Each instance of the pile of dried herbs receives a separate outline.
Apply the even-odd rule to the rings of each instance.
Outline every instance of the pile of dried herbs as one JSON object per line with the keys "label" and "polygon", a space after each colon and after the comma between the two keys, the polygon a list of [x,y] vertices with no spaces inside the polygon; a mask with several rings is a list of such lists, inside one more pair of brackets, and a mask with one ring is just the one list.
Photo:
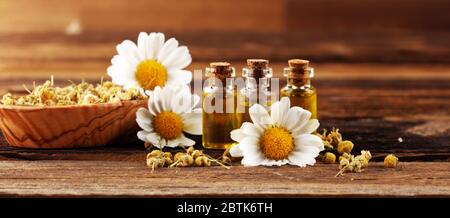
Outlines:
{"label": "pile of dried herbs", "polygon": [[53,78],[51,81],[47,80],[44,84],[38,86],[34,85],[32,92],[25,87],[29,94],[24,96],[16,96],[8,93],[3,96],[1,103],[5,105],[36,106],[52,106],[75,105],[84,105],[102,103],[113,103],[125,100],[134,100],[143,99],[144,97],[139,90],[131,88],[132,89],[125,90],[120,86],[116,85],[109,81],[100,83],[95,86],[86,82],[82,82],[78,84],[72,83],[71,85],[64,87],[57,87],[53,85]]}

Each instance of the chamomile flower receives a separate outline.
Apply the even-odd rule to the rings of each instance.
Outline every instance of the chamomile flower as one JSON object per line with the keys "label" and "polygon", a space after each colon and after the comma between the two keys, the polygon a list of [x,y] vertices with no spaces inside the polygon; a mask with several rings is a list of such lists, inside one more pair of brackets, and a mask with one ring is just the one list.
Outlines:
{"label": "chamomile flower", "polygon": [[142,130],[137,133],[138,138],[143,141],[151,144],[159,148],[167,147],[188,146],[193,146],[196,142],[184,136],[184,132],[194,135],[202,135],[202,117],[201,108],[196,108],[200,101],[199,95],[192,95],[188,86],[171,86],[169,85],[162,88],[156,86],[153,92],[149,92],[148,109],[140,108],[136,113],[136,121]]}
{"label": "chamomile flower", "polygon": [[312,113],[299,107],[290,107],[290,99],[284,96],[280,101],[271,105],[270,114],[262,105],[256,104],[251,107],[249,111],[252,122],[247,122],[243,123],[240,129],[233,130],[231,133],[231,138],[239,143],[230,149],[230,154],[235,157],[243,157],[242,162],[243,166],[255,166],[259,165],[270,166],[274,165],[279,166],[286,164],[296,165],[302,167],[309,165],[313,165],[316,161],[315,159],[324,148],[324,145],[320,137],[310,134],[318,128],[319,124],[318,119],[310,119]]}
{"label": "chamomile flower", "polygon": [[125,89],[134,88],[143,88],[143,90],[153,91],[158,86],[163,87],[172,84],[189,84],[192,79],[192,72],[183,69],[191,63],[192,59],[187,46],[179,46],[177,39],[171,38],[165,42],[165,37],[163,33],[149,33],[141,32],[138,37],[137,44],[129,40],[125,40],[116,47],[118,54],[113,57],[111,61],[112,65],[107,70],[108,75],[111,76],[113,83],[124,86]]}

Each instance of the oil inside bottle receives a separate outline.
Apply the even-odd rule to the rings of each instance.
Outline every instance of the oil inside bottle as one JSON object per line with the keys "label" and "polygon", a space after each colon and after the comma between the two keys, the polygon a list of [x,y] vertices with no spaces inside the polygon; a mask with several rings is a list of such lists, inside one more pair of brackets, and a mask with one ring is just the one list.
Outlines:
{"label": "oil inside bottle", "polygon": [[314,69],[309,66],[309,61],[305,60],[297,59],[293,59],[288,61],[289,67],[284,68],[284,74],[287,79],[287,85],[281,89],[280,94],[281,97],[289,97],[291,102],[291,106],[298,106],[311,112],[311,118],[317,119],[317,92],[315,88],[311,84],[311,80],[314,76]]}
{"label": "oil inside bottle", "polygon": [[[249,111],[250,107],[257,103],[269,108],[271,100],[270,83],[273,74],[272,69],[268,67],[269,61],[264,59],[248,59],[247,64],[248,66],[243,69],[242,75],[245,81],[245,87],[241,89],[239,94],[243,97],[239,99],[239,105],[244,107],[238,108],[238,112],[240,117],[241,122],[251,122]],[[240,109],[243,108],[243,111]]]}
{"label": "oil inside bottle", "polygon": [[206,75],[208,78],[207,85],[203,90],[202,100],[203,118],[203,127],[202,143],[204,148],[211,149],[225,149],[234,144],[235,142],[231,139],[230,134],[232,130],[240,128],[241,123],[236,111],[237,101],[237,94],[233,86],[233,79],[235,75],[234,68],[229,65],[231,64],[224,62],[215,62],[210,64],[210,68],[206,68]]}

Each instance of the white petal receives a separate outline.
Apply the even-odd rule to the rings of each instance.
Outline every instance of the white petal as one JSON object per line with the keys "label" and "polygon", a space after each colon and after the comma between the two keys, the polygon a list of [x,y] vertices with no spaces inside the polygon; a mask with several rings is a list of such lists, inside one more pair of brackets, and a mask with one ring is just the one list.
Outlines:
{"label": "white petal", "polygon": [[231,139],[237,142],[239,142],[243,140],[247,135],[244,134],[242,130],[243,129],[235,129],[230,132],[230,135]]}
{"label": "white petal", "polygon": [[303,147],[305,147],[309,146],[315,148],[317,148],[318,152],[322,151],[324,148],[324,146],[323,142],[320,137],[310,134],[302,134],[304,135],[299,135],[294,137],[295,149],[296,151],[300,151],[301,152]]}
{"label": "white petal", "polygon": [[243,155],[241,148],[240,150],[238,143],[237,145],[233,145],[230,149],[229,152],[232,157],[242,157]]}
{"label": "white petal", "polygon": [[148,38],[148,34],[144,32],[140,32],[140,33],[138,37],[137,45],[140,56],[140,59],[143,60],[148,59],[148,52],[150,52],[150,50],[148,50],[148,42],[149,42]]}
{"label": "white petal", "polygon": [[123,56],[131,66],[136,66],[140,61],[140,56],[138,50],[138,49],[135,43],[129,40],[124,40],[123,42],[116,46],[117,51],[119,55]]}
{"label": "white petal", "polygon": [[[153,59],[157,60],[158,59],[158,55],[164,44],[165,37],[163,33],[151,33],[149,36],[149,44],[148,47],[149,51],[151,51],[149,54],[148,59]],[[150,39],[151,38],[152,36],[152,39]]]}
{"label": "white petal", "polygon": [[257,149],[247,149],[245,152],[242,148],[240,144],[240,149],[242,150],[243,158],[241,161],[241,164],[245,166],[257,166],[262,164],[265,158],[263,154]]}
{"label": "white petal", "polygon": [[171,38],[165,42],[159,53],[157,58],[158,62],[163,63],[166,58],[172,53],[172,51],[178,47],[178,42],[176,39],[172,38]]}
{"label": "white petal", "polygon": [[167,140],[167,145],[165,146],[172,148],[174,148],[180,145],[181,145],[182,142],[181,142],[180,138],[176,138],[172,140]]}
{"label": "white petal", "polygon": [[275,125],[280,126],[284,122],[284,118],[287,114],[289,110],[290,106],[290,101],[288,97],[283,97],[279,102],[275,102],[275,103],[271,105],[271,110],[270,112],[272,120]]}
{"label": "white petal", "polygon": [[168,72],[168,83],[179,84],[189,84],[192,80],[192,72],[187,70],[172,70]]}
{"label": "white petal", "polygon": [[180,141],[182,146],[191,146],[195,145],[195,141],[188,138],[184,136],[184,135],[183,133],[180,137]]}
{"label": "white petal", "polygon": [[202,114],[200,113],[192,113],[188,115],[188,116],[183,122],[183,131],[184,131],[190,134],[197,135],[201,135],[202,133]]}
{"label": "white petal", "polygon": [[[158,112],[155,114],[158,114],[164,111],[165,111],[165,100],[162,89],[158,86],[154,88],[152,101],[152,107],[149,107],[149,111],[150,109],[150,108],[154,109]],[[149,100],[150,102],[150,99]]]}
{"label": "white petal", "polygon": [[295,128],[292,133],[294,134],[292,135],[309,134],[315,131],[319,126],[320,125],[317,119],[310,119],[312,120],[308,120],[305,125],[304,125],[300,128]]}
{"label": "white petal", "polygon": [[191,101],[192,99],[190,91],[186,90],[187,91],[182,91],[174,93],[175,94],[170,97],[170,107],[172,111],[178,114],[180,114],[189,113],[192,109],[192,103]]}
{"label": "white petal", "polygon": [[153,131],[152,125],[151,124],[152,116],[148,110],[144,108],[139,108],[136,113],[136,120],[139,126],[144,130],[149,132]]}
{"label": "white petal", "polygon": [[246,135],[256,137],[260,137],[263,131],[262,128],[259,127],[249,122],[244,122],[241,127],[242,132]]}
{"label": "white petal", "polygon": [[160,144],[161,140],[161,138],[157,133],[153,132],[148,134],[147,133],[146,138],[147,142],[150,142],[152,145],[157,146]]}
{"label": "white petal", "polygon": [[287,113],[285,118],[283,124],[280,125],[284,126],[287,130],[291,131],[297,126],[300,120],[301,115],[302,117],[302,113],[304,110],[300,107],[291,107]]}
{"label": "white petal", "polygon": [[305,167],[307,165],[314,165],[316,161],[315,158],[309,155],[299,152],[292,152],[289,156],[288,158],[291,165],[296,165],[301,167]]}
{"label": "white petal", "polygon": [[171,86],[167,86],[162,87],[160,94],[159,92],[159,97],[163,111],[172,111],[176,113],[178,112],[175,110],[173,110],[177,108],[172,107],[172,103],[174,100],[174,98],[178,99],[180,98],[176,98],[177,93],[176,90],[178,88]]}
{"label": "white petal", "polygon": [[137,132],[137,137],[141,140],[145,142],[149,142],[147,139],[147,135],[148,135],[152,133],[144,130],[142,130]]}
{"label": "white petal", "polygon": [[182,69],[186,67],[191,63],[192,59],[186,46],[180,46],[172,51],[170,55],[161,62],[161,63],[169,69]]}
{"label": "white petal", "polygon": [[249,112],[252,122],[256,125],[264,129],[267,125],[269,125],[273,124],[273,123],[269,114],[265,108],[262,105],[258,104],[254,104],[254,105],[250,107]]}
{"label": "white petal", "polygon": [[255,150],[260,151],[259,142],[258,138],[249,136],[247,136],[239,143],[240,149],[243,151],[244,155],[244,157],[247,152],[251,152]]}
{"label": "white petal", "polygon": [[260,165],[267,166],[281,166],[286,164],[289,163],[289,160],[285,159],[281,160],[277,160],[269,159],[265,158],[261,163]]}
{"label": "white petal", "polygon": [[300,107],[302,111],[300,114],[300,118],[299,116],[297,123],[293,129],[292,128],[291,132],[295,132],[295,131],[300,129],[304,127],[310,119],[311,115],[311,112],[304,109]]}

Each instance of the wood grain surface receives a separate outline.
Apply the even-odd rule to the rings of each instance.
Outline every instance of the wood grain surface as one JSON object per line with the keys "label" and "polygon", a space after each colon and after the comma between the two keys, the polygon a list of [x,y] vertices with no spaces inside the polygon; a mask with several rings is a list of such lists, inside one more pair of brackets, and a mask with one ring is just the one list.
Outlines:
{"label": "wood grain surface", "polygon": [[[450,67],[443,65],[342,64],[316,64],[317,76],[313,83],[319,91],[319,117],[322,127],[329,128],[335,126],[340,128],[344,136],[356,143],[355,151],[368,148],[374,156],[372,165],[360,174],[347,174],[340,178],[334,178],[339,166],[319,164],[313,167],[301,168],[290,167],[272,168],[259,167],[247,168],[236,166],[229,170],[218,167],[210,168],[157,169],[153,174],[145,166],[145,151],[141,142],[125,143],[118,141],[115,145],[90,149],[48,150],[21,149],[9,147],[4,140],[0,149],[0,196],[43,196],[47,197],[90,196],[104,197],[109,196],[171,197],[178,196],[288,196],[296,197],[311,196],[343,197],[348,196],[406,196],[411,197],[450,196],[450,129],[449,125],[450,117]],[[24,73],[19,80],[4,78],[0,79],[4,91],[16,91],[21,83],[31,82],[35,77]],[[394,153],[400,158],[401,164],[398,169],[385,169],[381,162],[387,153]],[[274,68],[280,69],[285,63],[271,63]],[[90,74],[90,78],[95,82],[100,74]],[[207,63],[195,63],[192,67],[202,67]],[[73,77],[62,72],[64,80]],[[201,139],[196,137],[198,147]]]}
{"label": "wood grain surface", "polygon": [[343,177],[334,178],[338,166],[319,164],[313,167],[300,168],[287,166],[278,168],[235,166],[228,170],[221,167],[199,168],[185,168],[159,169],[152,173],[148,169],[143,162],[117,161],[101,161],[0,161],[0,196],[5,197],[139,197],[252,197],[312,197],[411,197],[448,197],[450,192],[450,176],[448,172],[450,163],[401,163],[397,169],[387,169],[379,164],[373,164],[363,172],[358,174],[347,174]]}
{"label": "wood grain surface", "polygon": [[125,142],[127,138],[135,139],[135,134],[139,128],[136,122],[136,118],[135,114],[138,108],[147,106],[147,100],[137,100],[133,101],[124,101],[117,103],[108,103],[93,105],[84,105],[56,106],[49,108],[41,106],[32,107],[22,106],[10,106],[0,105],[0,125],[3,135],[10,144],[16,147],[49,149],[62,148],[73,148],[102,146],[111,144],[120,139]]}
{"label": "wood grain surface", "polygon": [[[138,0],[134,1],[116,0],[95,1],[81,0],[0,0],[0,95],[8,92],[25,93],[23,84],[31,88],[33,81],[40,83],[54,75],[57,84],[66,85],[68,80],[98,82],[101,77],[107,78],[106,71],[114,54],[116,45],[126,39],[136,40],[140,31],[164,31],[167,37],[176,37],[182,45],[188,45],[193,58],[190,70],[203,69],[211,61],[230,61],[238,70],[243,67],[247,58],[268,58],[277,78],[282,76],[281,71],[291,57],[310,59],[317,75],[312,84],[318,89],[318,110],[321,128],[339,127],[345,138],[355,141],[355,152],[365,149],[370,150],[374,157],[369,167],[361,173],[335,178],[339,166],[320,164],[307,168],[285,167],[276,168],[235,166],[228,170],[219,167],[205,168],[161,169],[151,173],[145,165],[145,150],[142,142],[125,143],[121,140],[110,146],[94,148],[41,150],[9,147],[4,138],[0,136],[0,197],[165,197],[200,196],[325,197],[450,197],[450,18],[447,14],[450,2],[445,0],[392,0],[349,0],[344,2],[328,0],[256,0],[242,1],[196,0],[176,1]],[[384,155],[394,152],[402,162],[397,169],[387,169],[381,166]],[[201,80],[201,72],[195,72],[193,80]],[[198,147],[202,137],[195,137]]]}

